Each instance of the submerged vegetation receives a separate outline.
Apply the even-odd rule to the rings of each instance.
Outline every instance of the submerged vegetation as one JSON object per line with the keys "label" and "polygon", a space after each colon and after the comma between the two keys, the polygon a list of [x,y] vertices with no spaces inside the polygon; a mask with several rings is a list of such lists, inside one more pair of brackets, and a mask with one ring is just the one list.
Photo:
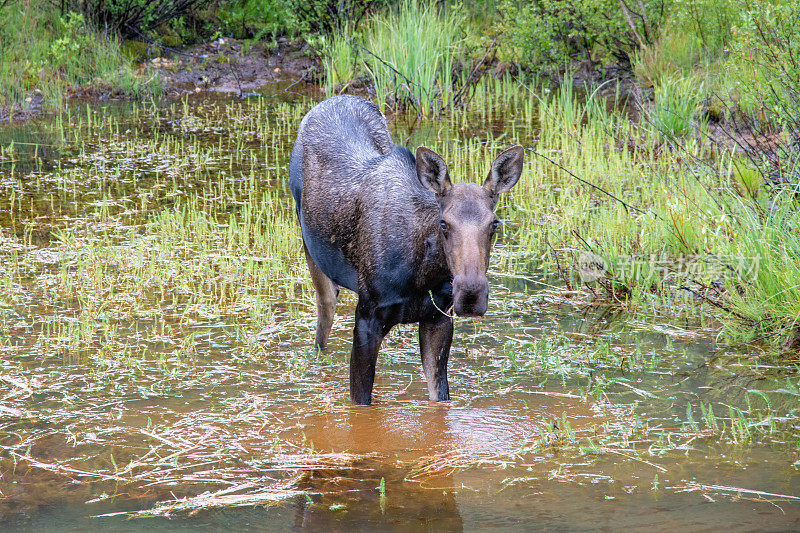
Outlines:
{"label": "submerged vegetation", "polygon": [[[428,146],[443,155],[454,180],[482,181],[497,152],[517,142],[527,148],[523,179],[497,209],[503,226],[492,256],[490,314],[481,321],[458,320],[450,370],[454,401],[445,409],[419,402],[423,389],[414,328],[398,327],[385,342],[374,409],[352,409],[345,400],[353,295],[342,297],[328,355],[313,353],[314,296],[286,178],[286,163],[301,119],[320,96],[299,80],[236,99],[191,94],[164,101],[91,104],[61,99],[63,85],[109,84],[133,94],[157,93],[159,82],[138,76],[114,33],[97,30],[88,16],[14,2],[0,4],[3,49],[1,106],[13,106],[40,94],[53,105],[52,117],[0,127],[0,385],[0,520],[24,522],[62,501],[84,516],[188,517],[218,508],[265,506],[266,517],[300,515],[306,528],[348,521],[384,525],[422,517],[435,527],[461,525],[458,506],[485,506],[489,493],[494,515],[524,523],[527,515],[510,503],[544,493],[562,495],[536,503],[580,528],[596,527],[594,502],[614,499],[617,509],[651,509],[693,528],[700,515],[683,516],[684,502],[714,501],[708,520],[763,527],[763,512],[778,526],[795,524],[800,486],[800,384],[796,367],[800,348],[800,171],[796,1],[746,4],[709,1],[623,3],[556,1],[536,3],[310,2],[300,11],[288,0],[202,1],[168,24],[136,26],[154,42],[192,31],[213,40],[234,34],[250,43],[307,34],[308,53],[321,53],[326,93],[357,92],[383,105],[396,143]],[[12,41],[7,28],[25,28]],[[60,23],[57,35],[41,28]]]}

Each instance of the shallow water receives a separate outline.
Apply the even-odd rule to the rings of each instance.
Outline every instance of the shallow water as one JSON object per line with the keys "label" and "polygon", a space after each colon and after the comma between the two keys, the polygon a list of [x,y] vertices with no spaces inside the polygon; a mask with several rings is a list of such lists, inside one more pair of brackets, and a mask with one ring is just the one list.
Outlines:
{"label": "shallow water", "polygon": [[[494,254],[490,312],[481,320],[458,320],[450,367],[452,402],[427,403],[413,326],[400,326],[386,339],[379,361],[374,407],[349,405],[347,366],[354,299],[346,296],[339,305],[329,355],[309,352],[314,323],[312,294],[300,254],[290,198],[282,179],[298,119],[314,102],[278,88],[258,99],[193,98],[171,106],[75,105],[64,115],[0,128],[0,294],[0,509],[4,527],[25,530],[167,530],[233,528],[237,530],[336,529],[450,530],[501,529],[676,529],[786,530],[800,527],[798,379],[795,373],[756,362],[745,349],[720,351],[714,343],[714,326],[682,318],[630,316],[615,308],[575,303],[531,256],[512,273],[498,258],[527,253],[504,241]],[[395,139],[473,152],[478,144],[535,139],[535,125],[514,109],[471,109],[467,120],[417,125],[403,117],[389,118]],[[234,228],[245,226],[289,237],[281,247]],[[261,220],[246,223],[253,205],[271,209]],[[128,519],[132,512],[154,510],[164,517]],[[205,218],[182,220],[183,209],[205,213]],[[480,176],[484,169],[459,168]],[[513,119],[514,133],[502,130]]]}

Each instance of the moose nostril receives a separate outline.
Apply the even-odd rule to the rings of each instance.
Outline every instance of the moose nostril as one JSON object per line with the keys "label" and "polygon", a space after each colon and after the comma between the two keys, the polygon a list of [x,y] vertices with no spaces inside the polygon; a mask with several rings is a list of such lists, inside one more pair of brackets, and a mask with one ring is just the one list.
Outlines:
{"label": "moose nostril", "polygon": [[469,293],[455,299],[453,308],[456,314],[462,316],[481,316],[486,313],[488,306],[488,296],[485,292],[484,294]]}
{"label": "moose nostril", "polygon": [[472,277],[464,276],[456,276],[453,281],[454,292],[473,293],[479,294],[484,292],[488,293],[488,279],[484,276],[476,276]]}
{"label": "moose nostril", "polygon": [[465,276],[458,276],[454,279],[453,286],[454,310],[458,315],[475,316],[479,316],[484,315],[488,307],[488,279],[478,277],[468,278]]}

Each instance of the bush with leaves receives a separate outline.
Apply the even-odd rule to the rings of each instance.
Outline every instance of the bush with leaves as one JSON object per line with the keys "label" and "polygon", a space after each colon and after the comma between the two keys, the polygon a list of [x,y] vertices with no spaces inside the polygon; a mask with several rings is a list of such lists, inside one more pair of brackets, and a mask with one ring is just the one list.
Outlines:
{"label": "bush with leaves", "polygon": [[508,37],[508,42],[515,50],[519,59],[525,66],[534,70],[551,70],[569,62],[588,60],[597,64],[616,62],[628,64],[633,52],[653,41],[664,15],[667,0],[632,1],[628,0],[538,0],[520,3],[516,0],[507,0],[503,5],[505,16],[504,28]]}
{"label": "bush with leaves", "polygon": [[68,11],[81,12],[88,22],[94,23],[95,27],[113,31],[125,38],[140,38],[166,22],[176,19],[196,8],[208,3],[208,0],[69,0],[60,2],[54,2],[61,10],[63,16]]}
{"label": "bush with leaves", "polygon": [[279,35],[297,36],[311,32],[323,32],[329,34],[339,30],[345,26],[356,27],[365,16],[379,8],[389,4],[391,0],[221,0],[219,4],[219,19],[222,33],[240,38],[253,38],[257,40],[267,36],[273,38]]}
{"label": "bush with leaves", "polygon": [[792,0],[783,2],[747,4],[742,12],[742,20],[735,30],[736,37],[733,43],[730,59],[730,67],[736,69],[740,80],[739,95],[744,106],[752,110],[757,117],[781,127],[788,133],[794,135],[796,143],[800,143],[800,31],[800,0]]}
{"label": "bush with leaves", "polygon": [[731,83],[731,80],[720,71],[722,64],[726,61],[730,47],[734,39],[734,30],[741,21],[742,5],[739,0],[671,0],[667,10],[667,15],[661,25],[657,41],[637,52],[634,64],[634,70],[639,80],[648,85],[658,86],[665,79],[693,76],[702,77],[712,92]]}

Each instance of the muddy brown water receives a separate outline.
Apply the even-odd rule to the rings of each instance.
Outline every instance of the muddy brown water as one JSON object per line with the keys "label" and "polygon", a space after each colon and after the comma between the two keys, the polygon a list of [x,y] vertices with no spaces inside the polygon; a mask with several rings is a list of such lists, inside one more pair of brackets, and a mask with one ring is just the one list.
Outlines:
{"label": "muddy brown water", "polygon": [[[92,104],[88,112],[114,115],[118,127],[85,129],[85,139],[69,138],[70,130],[88,110],[75,104],[69,117],[52,117],[0,128],[0,145],[18,144],[15,155],[0,161],[0,251],[5,275],[21,254],[33,254],[31,271],[18,275],[21,285],[1,287],[0,408],[0,525],[9,530],[79,531],[202,530],[514,530],[795,530],[800,528],[800,429],[797,376],[776,365],[758,364],[747,350],[718,350],[713,327],[682,318],[629,316],[617,309],[572,304],[533,259],[520,276],[493,275],[491,312],[482,320],[458,320],[450,368],[453,402],[427,403],[414,326],[401,326],[387,339],[379,360],[374,406],[351,406],[347,401],[347,362],[354,301],[346,299],[338,308],[329,356],[309,353],[314,308],[307,301],[293,312],[277,310],[272,323],[251,323],[240,313],[181,314],[179,300],[159,315],[123,316],[116,321],[115,336],[125,339],[126,353],[110,353],[117,344],[70,345],[70,330],[54,329],[54,323],[78,323],[84,299],[44,299],[38,285],[61,270],[58,231],[77,225],[98,236],[107,222],[96,214],[104,197],[110,218],[135,228],[175,200],[154,176],[181,158],[179,153],[133,163],[104,153],[128,127],[149,140],[169,133],[214,153],[208,174],[175,175],[170,178],[184,195],[203,187],[220,168],[243,180],[255,172],[273,176],[262,185],[276,188],[292,142],[288,133],[274,155],[254,136],[226,120],[287,105],[302,110],[286,119],[295,123],[312,102],[279,86],[247,100],[195,97],[182,108]],[[433,133],[393,120],[395,136],[423,144]],[[475,125],[452,136],[502,134],[497,117],[482,126],[475,115]],[[246,141],[225,159],[223,140],[241,135]],[[149,519],[134,513],[155,509],[170,514]],[[710,405],[716,416],[703,416]]]}

